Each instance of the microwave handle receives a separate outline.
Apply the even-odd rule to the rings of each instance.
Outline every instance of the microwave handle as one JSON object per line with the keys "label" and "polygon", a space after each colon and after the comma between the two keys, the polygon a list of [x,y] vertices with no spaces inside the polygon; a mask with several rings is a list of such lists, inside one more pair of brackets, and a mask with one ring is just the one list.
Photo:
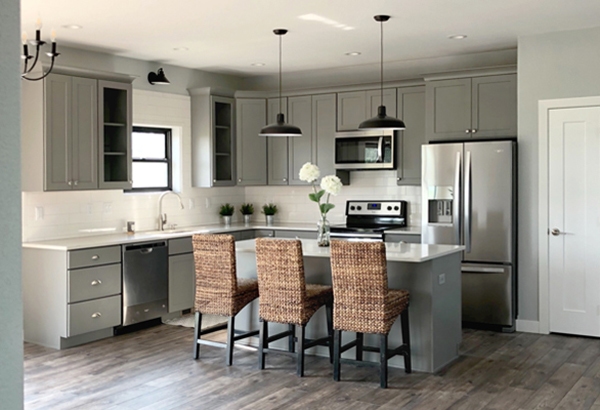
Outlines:
{"label": "microwave handle", "polygon": [[379,163],[383,162],[383,136],[380,136],[378,142],[378,156],[376,162]]}

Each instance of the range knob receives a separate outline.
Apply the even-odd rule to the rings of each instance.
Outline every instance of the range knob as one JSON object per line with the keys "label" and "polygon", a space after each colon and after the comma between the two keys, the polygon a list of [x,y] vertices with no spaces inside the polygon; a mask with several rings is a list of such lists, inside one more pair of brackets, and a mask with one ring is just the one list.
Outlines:
{"label": "range knob", "polygon": [[394,210],[397,211],[399,210],[399,206],[394,206]]}
{"label": "range knob", "polygon": [[390,207],[389,205],[387,208],[388,211],[391,211],[392,209],[391,205]]}
{"label": "range knob", "polygon": [[355,210],[355,206],[350,206],[350,210],[354,211]]}
{"label": "range knob", "polygon": [[358,211],[362,210],[362,207],[361,206],[357,206],[357,210],[360,210]]}

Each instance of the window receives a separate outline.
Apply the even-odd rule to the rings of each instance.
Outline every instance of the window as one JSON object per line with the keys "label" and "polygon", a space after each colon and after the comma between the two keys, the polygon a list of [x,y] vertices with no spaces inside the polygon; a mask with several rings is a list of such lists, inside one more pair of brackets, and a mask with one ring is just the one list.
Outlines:
{"label": "window", "polygon": [[171,136],[171,129],[140,127],[133,127],[132,140],[132,187],[131,191],[159,191],[172,189]]}

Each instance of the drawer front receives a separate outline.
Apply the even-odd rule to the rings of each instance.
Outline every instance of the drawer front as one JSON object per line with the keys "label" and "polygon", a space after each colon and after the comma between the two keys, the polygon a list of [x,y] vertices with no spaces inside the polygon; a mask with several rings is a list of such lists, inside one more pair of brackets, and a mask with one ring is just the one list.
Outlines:
{"label": "drawer front", "polygon": [[396,243],[404,242],[407,243],[421,243],[421,235],[395,234],[385,234],[384,237],[385,238],[385,242]]}
{"label": "drawer front", "polygon": [[187,237],[183,238],[179,238],[168,240],[168,251],[169,255],[181,254],[186,253],[192,253],[193,251],[192,241],[192,237]]}
{"label": "drawer front", "polygon": [[112,327],[117,326],[121,324],[121,295],[104,298],[90,301],[76,303],[68,305],[68,336],[70,337],[89,332]]}
{"label": "drawer front", "polygon": [[255,235],[256,238],[265,237],[274,237],[274,231],[272,230],[260,229],[258,229],[254,231]]}
{"label": "drawer front", "polygon": [[121,262],[121,246],[111,246],[109,247],[102,247],[78,250],[68,252],[68,269],[102,265]]}
{"label": "drawer front", "polygon": [[72,270],[68,271],[69,286],[68,287],[68,302],[71,303],[113,295],[121,294],[121,264],[113,264],[104,266],[80,269]]}

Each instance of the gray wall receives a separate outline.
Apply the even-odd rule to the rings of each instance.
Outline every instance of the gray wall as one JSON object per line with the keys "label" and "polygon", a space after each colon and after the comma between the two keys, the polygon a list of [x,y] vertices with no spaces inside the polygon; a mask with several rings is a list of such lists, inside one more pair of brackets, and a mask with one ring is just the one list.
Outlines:
{"label": "gray wall", "polygon": [[519,154],[519,266],[520,279],[519,283],[520,319],[531,320],[538,320],[538,221],[537,217],[538,201],[538,101],[546,99],[567,98],[600,95],[600,50],[600,27],[582,30],[552,33],[520,38],[518,45],[518,122]]}
{"label": "gray wall", "polygon": [[[176,94],[189,95],[186,89],[201,87],[220,87],[235,90],[240,88],[241,79],[234,76],[217,74],[170,65],[157,62],[152,62],[122,57],[105,52],[91,51],[63,46],[58,42],[58,50],[61,54],[56,61],[57,67],[66,67],[125,74],[135,77],[133,88]],[[168,85],[152,85],[148,83],[147,76],[150,71],[156,72],[161,66],[164,70],[166,76],[172,84]]]}
{"label": "gray wall", "polygon": [[20,60],[19,56],[20,10],[19,0],[0,0],[0,66],[0,127],[0,193],[0,207],[2,214],[0,221],[0,310],[0,408],[8,410],[23,408],[23,327],[21,273],[21,204],[20,181],[20,80],[18,72]]}

